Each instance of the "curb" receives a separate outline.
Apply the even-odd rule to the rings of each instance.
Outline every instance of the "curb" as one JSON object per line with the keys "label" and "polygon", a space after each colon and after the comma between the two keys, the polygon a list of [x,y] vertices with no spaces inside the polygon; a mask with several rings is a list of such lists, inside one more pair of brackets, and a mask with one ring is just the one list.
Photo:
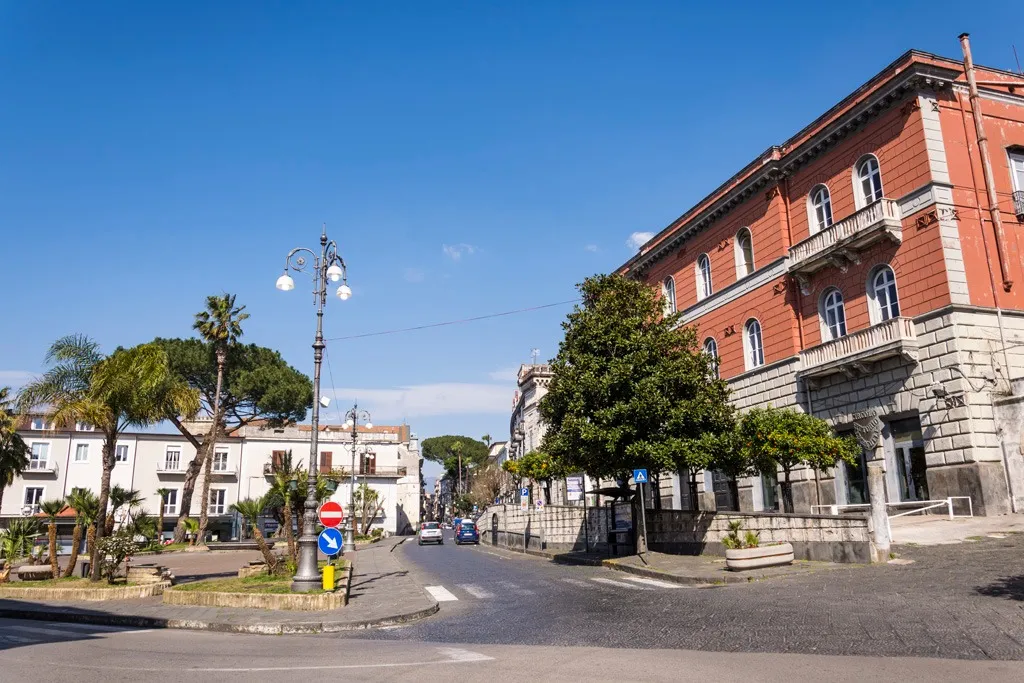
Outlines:
{"label": "curb", "polygon": [[747,583],[748,579],[738,576],[726,576],[721,578],[709,579],[686,576],[681,576],[637,566],[622,564],[615,560],[603,560],[601,565],[614,570],[648,578],[656,579],[683,585],[719,586],[732,583]]}

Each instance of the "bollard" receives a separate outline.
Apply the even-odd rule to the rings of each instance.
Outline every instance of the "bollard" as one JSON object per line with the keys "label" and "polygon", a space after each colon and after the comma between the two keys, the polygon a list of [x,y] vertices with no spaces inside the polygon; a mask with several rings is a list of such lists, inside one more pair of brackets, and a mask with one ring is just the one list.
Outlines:
{"label": "bollard", "polygon": [[333,591],[335,587],[335,580],[334,576],[335,572],[335,566],[328,564],[324,566],[322,574],[322,586],[324,591]]}
{"label": "bollard", "polygon": [[869,463],[868,468],[868,486],[871,509],[870,514],[872,526],[872,541],[875,548],[875,562],[888,562],[891,542],[889,525],[884,494],[884,473],[880,464]]}

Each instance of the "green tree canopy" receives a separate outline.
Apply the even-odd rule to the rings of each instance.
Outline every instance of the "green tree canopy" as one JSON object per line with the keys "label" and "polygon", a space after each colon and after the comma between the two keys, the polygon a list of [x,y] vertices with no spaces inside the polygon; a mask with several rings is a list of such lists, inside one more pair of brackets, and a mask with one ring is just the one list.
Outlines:
{"label": "green tree canopy", "polygon": [[467,436],[453,435],[444,435],[423,440],[421,444],[421,452],[424,459],[439,463],[445,468],[446,474],[454,480],[458,480],[458,471],[459,455],[461,451],[462,467],[466,468],[471,462],[475,466],[481,466],[487,461],[488,453],[488,448],[483,442]]}
{"label": "green tree canopy", "polygon": [[737,429],[738,447],[748,462],[759,471],[766,474],[776,475],[780,468],[785,476],[780,482],[785,512],[793,512],[792,485],[790,481],[790,471],[799,466],[806,466],[818,470],[833,467],[842,461],[854,464],[862,450],[853,437],[838,437],[826,422],[813,416],[790,409],[754,408],[743,415]]}
{"label": "green tree canopy", "polygon": [[551,365],[553,375],[548,392],[540,402],[540,414],[548,425],[542,448],[566,471],[583,471],[598,477],[624,477],[632,468],[646,468],[655,473],[679,468],[679,454],[694,450],[689,443],[705,434],[718,434],[730,431],[734,422],[725,381],[715,378],[712,359],[700,351],[695,329],[680,327],[680,314],[664,315],[663,302],[649,285],[617,275],[600,275],[589,278],[578,286],[583,299],[563,324],[565,336]]}

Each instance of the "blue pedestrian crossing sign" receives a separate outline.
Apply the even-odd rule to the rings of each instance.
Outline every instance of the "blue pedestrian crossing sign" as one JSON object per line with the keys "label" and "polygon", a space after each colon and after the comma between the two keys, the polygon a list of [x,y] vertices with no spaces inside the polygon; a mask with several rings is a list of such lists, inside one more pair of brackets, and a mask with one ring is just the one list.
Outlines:
{"label": "blue pedestrian crossing sign", "polygon": [[633,472],[633,476],[635,483],[639,484],[644,483],[648,483],[648,474],[647,469],[635,469]]}
{"label": "blue pedestrian crossing sign", "polygon": [[318,546],[321,553],[330,556],[340,553],[343,545],[343,537],[341,531],[335,528],[327,527],[319,534],[318,541]]}

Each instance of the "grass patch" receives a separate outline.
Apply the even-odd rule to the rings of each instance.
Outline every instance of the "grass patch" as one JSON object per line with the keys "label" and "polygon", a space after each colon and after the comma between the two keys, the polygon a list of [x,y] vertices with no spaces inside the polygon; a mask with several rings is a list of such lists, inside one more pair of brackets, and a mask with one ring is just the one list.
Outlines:
{"label": "grass patch", "polygon": [[[271,594],[291,594],[291,576],[261,574],[244,578],[233,578],[194,582],[175,586],[174,590],[197,592],[213,592]],[[323,594],[323,589],[316,589],[304,594]]]}
{"label": "grass patch", "polygon": [[157,553],[180,551],[185,550],[190,547],[188,543],[173,543],[168,545],[154,546],[151,550]]}
{"label": "grass patch", "polygon": [[112,585],[105,580],[94,582],[87,578],[73,577],[67,578],[51,579],[35,581],[26,581],[10,582],[0,585],[4,587],[19,588],[94,588],[100,589],[141,585],[136,582],[127,582],[123,579],[116,579]]}

